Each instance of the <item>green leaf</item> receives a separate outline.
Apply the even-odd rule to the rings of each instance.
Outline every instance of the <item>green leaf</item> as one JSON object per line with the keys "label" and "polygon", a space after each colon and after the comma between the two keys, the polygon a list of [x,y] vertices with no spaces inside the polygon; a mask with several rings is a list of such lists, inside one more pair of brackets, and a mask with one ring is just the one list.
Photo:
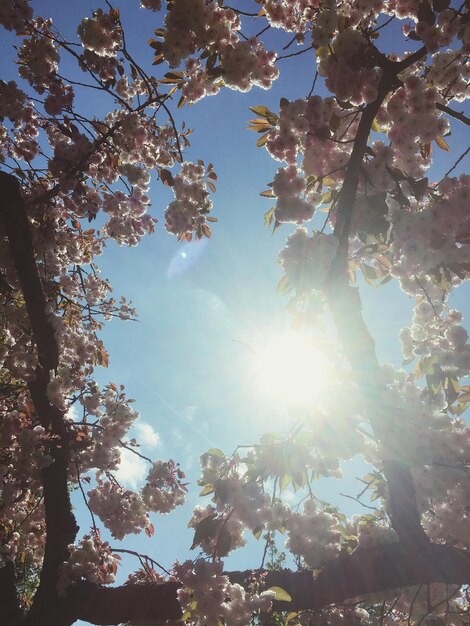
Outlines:
{"label": "green leaf", "polygon": [[284,275],[280,280],[278,284],[276,289],[277,293],[281,294],[285,294],[289,293],[292,289],[293,287],[289,280],[288,276]]}
{"label": "green leaf", "polygon": [[150,38],[147,42],[150,47],[154,49],[157,53],[161,53],[162,51],[162,42],[157,41]]}
{"label": "green leaf", "polygon": [[264,225],[267,229],[269,227],[274,219],[275,215],[274,217],[275,209],[276,207],[274,206],[264,214]]}
{"label": "green leaf", "polygon": [[459,402],[454,405],[448,407],[448,411],[453,415],[459,416],[460,415],[465,412],[468,407],[468,403],[461,403]]}
{"label": "green leaf", "polygon": [[161,52],[160,54],[156,54],[152,63],[152,65],[156,65],[160,64],[164,62],[164,56]]}
{"label": "green leaf", "polygon": [[212,448],[208,450],[207,449],[207,454],[218,457],[223,458],[225,458],[225,453],[221,450],[218,448]]}
{"label": "green leaf", "polygon": [[278,116],[266,107],[262,105],[257,105],[259,106],[249,107],[251,111],[258,115],[267,119],[270,124],[274,126],[277,122]]}
{"label": "green leaf", "polygon": [[332,190],[329,190],[322,195],[321,200],[321,204],[329,204],[333,198],[333,194]]}
{"label": "green leaf", "polygon": [[382,130],[375,117],[372,123],[371,128],[374,132],[382,132]]}
{"label": "green leaf", "polygon": [[290,602],[293,600],[292,599],[288,592],[283,589],[282,588],[277,586],[272,586],[274,587],[270,587],[267,591],[271,591],[275,593],[275,600],[278,601]]}
{"label": "green leaf", "polygon": [[438,147],[447,152],[451,152],[451,150],[449,146],[442,136],[437,136],[435,139],[436,145],[437,143]]}
{"label": "green leaf", "polygon": [[267,132],[261,136],[256,142],[256,146],[259,147],[263,147],[266,143],[268,138],[269,132]]}
{"label": "green leaf", "polygon": [[200,545],[203,541],[207,539],[212,539],[216,535],[219,525],[219,520],[216,520],[216,514],[212,514],[200,521],[195,528],[195,532],[193,542],[191,548],[192,549]]}
{"label": "green leaf", "polygon": [[369,285],[375,288],[377,283],[373,282],[378,278],[377,271],[372,267],[363,263],[364,264],[361,264],[360,268],[363,274],[364,278]]}
{"label": "green leaf", "polygon": [[340,524],[338,524],[334,526],[333,525],[332,529],[338,532],[344,540],[349,540],[353,538],[354,536],[349,534],[346,528]]}
{"label": "green leaf", "polygon": [[467,391],[463,393],[458,397],[458,401],[461,403],[470,401],[470,392]]}
{"label": "green leaf", "polygon": [[392,275],[389,273],[381,280],[378,286],[381,286],[391,281],[392,279]]}
{"label": "green leaf", "polygon": [[246,129],[254,131],[260,134],[269,131],[271,127],[269,123],[269,122],[260,118],[257,118],[253,120],[250,120],[250,124]]}
{"label": "green leaf", "polygon": [[210,484],[205,485],[204,487],[199,494],[199,496],[203,496],[208,495],[214,492],[214,485],[209,483]]}
{"label": "green leaf", "polygon": [[368,244],[359,249],[357,253],[356,252],[357,256],[369,255],[374,254],[380,254],[388,251],[389,247],[388,245],[379,243],[375,243],[373,244]]}
{"label": "green leaf", "polygon": [[285,490],[284,489],[288,487],[288,486],[292,481],[292,476],[288,475],[289,474],[285,474],[281,477],[280,484],[280,490],[281,492]]}
{"label": "green leaf", "polygon": [[163,184],[167,186],[173,186],[174,184],[174,179],[171,172],[167,169],[166,170],[165,168],[160,170],[160,178]]}
{"label": "green leaf", "polygon": [[254,537],[257,539],[255,540],[259,540],[264,529],[264,526],[259,526],[255,528],[254,528],[252,532]]}

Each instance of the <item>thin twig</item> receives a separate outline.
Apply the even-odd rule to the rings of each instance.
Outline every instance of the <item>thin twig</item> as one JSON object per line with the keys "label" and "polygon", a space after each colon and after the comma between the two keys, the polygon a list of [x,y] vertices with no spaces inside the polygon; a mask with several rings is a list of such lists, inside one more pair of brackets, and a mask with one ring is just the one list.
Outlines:
{"label": "thin twig", "polygon": [[458,165],[465,157],[470,151],[470,145],[460,156],[456,161],[452,167],[445,173],[443,177],[435,187],[437,188]]}
{"label": "thin twig", "polygon": [[358,503],[365,508],[375,511],[377,510],[376,507],[368,505],[364,503],[358,498],[347,494],[341,493],[339,494],[344,497],[352,500]]}
{"label": "thin twig", "polygon": [[313,45],[312,45],[299,51],[285,55],[277,57],[276,62],[282,60],[289,58],[295,57],[303,54],[313,49]]}

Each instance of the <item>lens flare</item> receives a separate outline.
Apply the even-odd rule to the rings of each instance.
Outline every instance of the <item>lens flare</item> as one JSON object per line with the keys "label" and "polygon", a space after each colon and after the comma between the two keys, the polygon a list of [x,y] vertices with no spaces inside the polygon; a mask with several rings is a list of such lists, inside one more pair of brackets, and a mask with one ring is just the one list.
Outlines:
{"label": "lens flare", "polygon": [[330,373],[331,365],[327,356],[316,339],[299,332],[290,331],[285,333],[271,335],[256,353],[256,358],[253,359],[254,379],[258,391],[277,402],[281,402],[288,407],[303,406],[318,400],[325,390]]}

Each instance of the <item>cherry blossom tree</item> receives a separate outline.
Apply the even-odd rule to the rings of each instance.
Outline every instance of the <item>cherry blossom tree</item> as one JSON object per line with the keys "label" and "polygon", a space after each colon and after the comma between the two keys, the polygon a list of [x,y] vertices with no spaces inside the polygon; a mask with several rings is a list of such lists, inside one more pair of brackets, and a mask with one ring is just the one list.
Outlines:
{"label": "cherry blossom tree", "polygon": [[[466,151],[439,182],[427,178],[434,151],[449,150],[445,137],[453,127],[470,123],[458,104],[465,99],[470,31],[468,3],[453,6],[449,0],[255,0],[250,8],[203,0],[170,0],[165,11],[158,0],[142,0],[141,6],[158,27],[148,49],[150,62],[137,60],[128,46],[118,9],[108,3],[78,23],[76,42],[65,39],[49,20],[35,15],[29,0],[0,0],[0,23],[17,37],[18,81],[0,81],[1,343],[1,388],[0,623],[10,626],[66,626],[80,619],[95,624],[147,624],[181,620],[189,624],[241,626],[252,621],[316,625],[467,624],[469,618],[470,532],[469,430],[462,418],[470,393],[463,380],[470,372],[470,348],[460,313],[447,305],[450,292],[470,276],[469,176],[451,177]],[[97,260],[109,240],[132,247],[154,230],[148,195],[151,175],[175,193],[165,212],[165,228],[181,240],[210,236],[214,166],[184,161],[189,132],[175,123],[174,110],[225,89],[271,88],[283,57],[307,54],[317,61],[309,96],[301,100],[282,99],[278,113],[258,105],[250,127],[261,134],[257,142],[280,166],[265,195],[276,203],[265,215],[266,225],[297,224],[279,257],[284,273],[278,290],[290,294],[289,308],[303,324],[318,324],[322,315],[334,321],[340,344],[330,348],[346,358],[327,403],[310,411],[286,434],[264,436],[258,444],[229,453],[214,448],[202,454],[200,484],[205,503],[193,513],[195,559],[162,571],[151,557],[134,553],[141,566],[122,587],[112,587],[121,557],[99,533],[103,526],[116,540],[143,531],[152,536],[151,514],[167,514],[184,501],[187,485],[180,465],[171,460],[149,460],[149,475],[140,491],[125,489],[115,477],[123,448],[140,454],[127,434],[137,416],[122,387],[98,388],[93,371],[109,361],[99,332],[107,319],[135,317],[129,301],[113,299],[109,282],[100,275]],[[373,340],[364,322],[356,274],[373,286],[395,279],[415,300],[413,320],[400,334],[406,365],[415,362],[412,374],[379,365]],[[371,466],[362,491],[372,493],[371,513],[347,519],[337,508],[316,499],[312,480],[341,473],[341,462],[361,453]],[[248,533],[266,541],[265,557],[284,543],[298,569],[282,569],[281,558],[244,572],[224,572],[223,557],[244,545]],[[77,90],[94,89],[107,103],[107,114],[96,118],[74,104]],[[91,531],[80,537],[70,500],[71,490],[79,490],[91,516]],[[279,54],[266,48],[261,37],[275,28],[288,39]],[[305,494],[301,507],[291,509],[285,494],[291,489]],[[394,27],[394,52],[380,48],[384,33]],[[324,215],[323,226],[310,232],[303,225]],[[322,98],[314,91],[321,81],[331,95]],[[244,34],[245,22],[255,31],[253,38]]]}

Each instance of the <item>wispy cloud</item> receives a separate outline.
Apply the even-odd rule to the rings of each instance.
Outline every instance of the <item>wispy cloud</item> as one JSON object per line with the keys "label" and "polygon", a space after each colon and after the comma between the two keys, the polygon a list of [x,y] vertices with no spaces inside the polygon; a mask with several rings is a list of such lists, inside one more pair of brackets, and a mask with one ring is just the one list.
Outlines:
{"label": "wispy cloud", "polygon": [[185,425],[197,435],[202,438],[205,442],[212,446],[215,445],[209,436],[194,425],[191,420],[186,417],[180,412],[177,409],[155,390],[155,385],[152,386],[145,381],[142,375],[138,376],[122,361],[118,359],[115,359],[116,363],[133,377],[142,387],[146,389],[160,402],[168,409],[169,409],[178,420]]}
{"label": "wispy cloud", "polygon": [[181,441],[183,438],[183,434],[180,429],[176,428],[174,428],[172,432],[172,437],[174,440]]}
{"label": "wispy cloud", "polygon": [[196,406],[187,405],[189,406],[185,406],[182,412],[182,413],[186,420],[190,421],[191,422],[194,418],[196,414],[197,410]]}
{"label": "wispy cloud", "polygon": [[131,451],[123,448],[121,451],[121,461],[119,465],[119,468],[115,474],[119,483],[133,489],[139,488],[144,481],[149,469],[149,465],[146,461],[135,454]]}
{"label": "wispy cloud", "polygon": [[160,443],[160,436],[158,432],[148,423],[141,420],[138,420],[134,426],[137,442],[143,447],[149,448],[153,448],[157,447]]}
{"label": "wispy cloud", "polygon": [[75,404],[71,404],[67,410],[67,417],[73,420],[74,421],[78,421],[80,418],[77,408]]}

